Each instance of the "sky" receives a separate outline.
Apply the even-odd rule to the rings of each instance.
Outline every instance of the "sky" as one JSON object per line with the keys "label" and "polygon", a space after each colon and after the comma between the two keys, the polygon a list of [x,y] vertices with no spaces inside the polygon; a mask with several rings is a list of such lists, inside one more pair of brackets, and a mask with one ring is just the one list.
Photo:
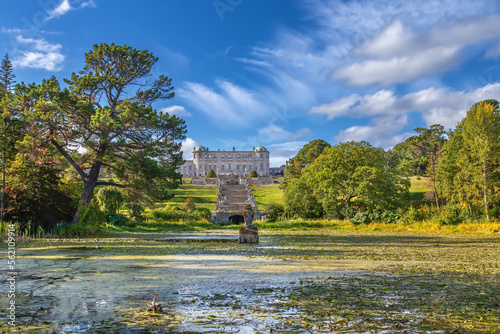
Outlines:
{"label": "sky", "polygon": [[150,51],[159,59],[152,71],[155,76],[166,73],[172,80],[176,97],[155,103],[156,110],[176,115],[186,120],[187,134],[183,144],[184,159],[191,159],[193,146],[202,145],[212,150],[249,150],[263,144],[270,152],[270,166],[280,166],[311,140],[322,139],[333,145],[352,140],[369,142],[374,146],[389,149],[416,133],[412,129],[438,124],[452,130],[475,102],[491,98],[500,99],[500,2],[492,0],[414,0],[341,1],[337,0],[218,0],[164,1],[60,0],[18,1],[0,0],[0,55],[8,54],[13,63],[17,82],[38,83],[54,75],[61,82],[84,67],[84,56],[95,44],[113,43]]}

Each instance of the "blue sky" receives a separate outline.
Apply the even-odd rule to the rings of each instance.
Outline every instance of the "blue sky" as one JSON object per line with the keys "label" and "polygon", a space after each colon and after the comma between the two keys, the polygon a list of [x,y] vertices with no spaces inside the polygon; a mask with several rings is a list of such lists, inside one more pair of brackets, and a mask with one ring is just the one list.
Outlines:
{"label": "blue sky", "polygon": [[185,119],[188,127],[187,138],[183,144],[186,159],[190,159],[192,148],[200,144],[212,149],[245,150],[264,144],[271,153],[271,165],[277,166],[294,156],[303,145],[314,139],[322,139],[332,144],[352,140],[365,140],[378,147],[390,148],[413,134],[413,129],[438,123],[452,129],[474,102],[491,98],[500,99],[500,6],[498,1],[488,0],[463,1],[447,0],[404,1],[396,0],[363,1],[311,0],[267,1],[261,0],[147,1],[61,0],[18,1],[2,0],[0,4],[0,54],[7,52],[14,64],[17,82],[38,82],[55,74],[63,85],[63,79],[82,69],[86,52],[99,43],[126,44],[138,49],[146,49],[160,57],[153,74],[167,74],[172,79],[176,94],[175,98],[156,104],[155,108],[179,115]]}

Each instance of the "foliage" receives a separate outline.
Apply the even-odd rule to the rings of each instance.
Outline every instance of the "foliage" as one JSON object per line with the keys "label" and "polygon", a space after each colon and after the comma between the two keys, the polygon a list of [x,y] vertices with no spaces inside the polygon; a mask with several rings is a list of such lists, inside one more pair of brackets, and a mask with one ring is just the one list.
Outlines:
{"label": "foliage", "polygon": [[400,220],[400,215],[394,211],[385,211],[374,210],[370,211],[361,211],[356,213],[350,220],[352,223],[359,224],[368,224],[372,222],[381,222],[386,224],[389,223],[395,223]]}
{"label": "foliage", "polygon": [[285,189],[291,181],[289,180],[300,178],[302,170],[308,165],[314,162],[315,159],[320,156],[324,149],[331,146],[328,143],[322,140],[318,139],[319,140],[314,140],[305,145],[297,154],[296,156],[289,160],[289,164],[285,168],[285,175],[282,183],[280,188]]}
{"label": "foliage", "polygon": [[100,207],[101,211],[107,214],[116,214],[120,209],[123,203],[124,199],[122,193],[119,189],[109,186],[107,186],[100,189],[99,190],[96,195],[96,200]]}
{"label": "foliage", "polygon": [[6,219],[19,222],[24,226],[31,222],[42,227],[46,230],[51,229],[57,222],[70,220],[76,208],[74,198],[79,187],[71,182],[63,179],[60,172],[62,163],[55,158],[55,153],[49,149],[44,149],[34,137],[26,136],[23,141],[19,143],[16,159],[9,168],[8,186],[6,188]]}
{"label": "foliage", "polygon": [[111,224],[115,226],[125,225],[127,224],[129,220],[124,215],[115,213],[107,213],[105,216],[106,221]]}
{"label": "foliage", "polygon": [[191,212],[194,217],[195,218],[199,219],[206,220],[208,221],[211,217],[212,216],[212,212],[209,209],[205,208],[197,208]]}
{"label": "foliage", "polygon": [[312,187],[308,184],[304,178],[291,178],[284,192],[283,198],[285,203],[286,211],[290,213],[290,215],[305,218],[319,218],[324,216],[324,210],[322,204],[315,195]]}
{"label": "foliage", "polygon": [[494,103],[490,101],[477,103],[471,107],[466,116],[449,135],[449,141],[444,145],[442,162],[439,167],[439,176],[442,181],[445,195],[449,201],[460,205],[471,214],[481,210],[489,223],[491,219],[491,212],[500,206],[499,190],[500,185],[500,113],[498,107],[498,103]]}
{"label": "foliage", "polygon": [[[34,134],[45,140],[45,144],[54,146],[77,172],[84,185],[79,204],[80,209],[90,203],[96,186],[105,185],[139,189],[143,194],[152,197],[161,196],[170,189],[176,186],[180,177],[175,171],[182,162],[181,146],[178,141],[184,138],[185,128],[184,121],[167,113],[160,113],[152,108],[151,104],[158,100],[172,98],[174,94],[170,79],[163,75],[152,82],[148,81],[152,68],[158,59],[147,51],[143,51],[127,46],[99,44],[85,55],[85,67],[77,74],[73,73],[70,80],[65,80],[70,88],[61,90],[55,77],[45,81],[40,85],[17,85],[16,92],[18,103],[22,108],[23,114],[30,123]],[[106,166],[119,182],[113,185],[97,179],[102,166]],[[76,144],[86,151],[76,160],[70,155]],[[73,219],[74,224],[78,221],[79,208]],[[140,204],[133,202],[134,213]]]}
{"label": "foliage", "polygon": [[[409,181],[400,177],[396,172],[394,165],[382,149],[375,148],[365,142],[349,142],[326,148],[323,152],[315,161],[302,170],[301,178],[293,180],[285,189],[285,200],[287,207],[302,217],[311,216],[311,212],[318,216],[323,213],[330,218],[351,218],[354,212],[358,210],[358,203],[353,202],[354,197],[362,201],[361,205],[368,210],[387,210],[394,209],[401,205],[404,195],[408,193]],[[306,209],[301,205],[302,200],[307,204]]]}
{"label": "foliage", "polygon": [[207,172],[206,177],[207,178],[216,178],[217,176],[215,172],[214,173],[213,169],[211,169]]}
{"label": "foliage", "polygon": [[194,199],[195,198],[189,197],[189,193],[186,193],[186,198],[182,206],[181,205],[181,210],[188,212],[193,211],[196,207]]}
{"label": "foliage", "polygon": [[254,170],[253,170],[249,172],[248,177],[253,178],[257,178],[258,176],[257,172]]}
{"label": "foliage", "polygon": [[266,219],[271,222],[275,222],[284,218],[285,213],[285,209],[284,205],[285,204],[272,202],[267,205],[266,214]]}
{"label": "foliage", "polygon": [[88,206],[84,207],[79,217],[79,223],[83,226],[91,228],[95,228],[96,232],[98,230],[101,224],[105,222],[105,215],[94,199]]}

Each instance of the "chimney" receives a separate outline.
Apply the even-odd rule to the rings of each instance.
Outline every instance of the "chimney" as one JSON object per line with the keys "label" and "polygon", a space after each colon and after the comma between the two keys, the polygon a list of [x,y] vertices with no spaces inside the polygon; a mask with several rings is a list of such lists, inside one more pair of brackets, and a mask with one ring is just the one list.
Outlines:
{"label": "chimney", "polygon": [[235,147],[233,147],[233,151],[235,151]]}

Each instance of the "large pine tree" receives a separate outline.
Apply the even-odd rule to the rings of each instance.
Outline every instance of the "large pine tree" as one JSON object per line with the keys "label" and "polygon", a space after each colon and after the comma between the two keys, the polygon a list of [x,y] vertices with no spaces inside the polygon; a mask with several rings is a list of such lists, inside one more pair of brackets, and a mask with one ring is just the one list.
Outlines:
{"label": "large pine tree", "polygon": [[13,66],[7,53],[6,53],[0,65],[0,101],[1,109],[0,134],[1,174],[1,187],[0,220],[3,221],[5,206],[5,177],[6,169],[9,158],[9,147],[9,143],[12,144],[12,136],[9,135],[9,126],[11,122],[12,110],[12,96],[11,89],[15,82],[14,80],[15,76],[13,72]]}
{"label": "large pine tree", "polygon": [[[40,85],[20,85],[19,90],[19,102],[23,107],[23,112],[36,131],[64,157],[77,173],[83,183],[83,189],[73,223],[77,223],[82,208],[89,205],[97,185],[108,185],[141,190],[147,196],[159,197],[177,185],[180,177],[175,171],[183,161],[180,140],[184,138],[186,130],[183,119],[158,112],[152,106],[153,102],[164,99],[170,99],[174,96],[171,79],[163,75],[151,81],[151,70],[158,59],[146,50],[137,50],[128,46],[99,44],[85,55],[85,67],[77,74],[73,73],[71,79],[65,81],[70,89],[61,89],[55,78],[47,79]],[[102,167],[106,167],[119,182],[111,183],[99,180],[99,174]],[[82,153],[78,158],[73,154],[75,145],[79,146]]]}

